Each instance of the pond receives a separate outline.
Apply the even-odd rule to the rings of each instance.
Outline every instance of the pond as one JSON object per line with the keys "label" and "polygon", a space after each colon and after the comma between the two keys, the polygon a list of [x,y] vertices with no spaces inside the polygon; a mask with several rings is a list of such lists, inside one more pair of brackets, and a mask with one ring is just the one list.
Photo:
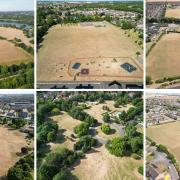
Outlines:
{"label": "pond", "polygon": [[18,28],[24,27],[22,28],[28,29],[32,27],[30,25],[17,22],[10,22],[4,21],[0,21],[0,26],[14,26]]}

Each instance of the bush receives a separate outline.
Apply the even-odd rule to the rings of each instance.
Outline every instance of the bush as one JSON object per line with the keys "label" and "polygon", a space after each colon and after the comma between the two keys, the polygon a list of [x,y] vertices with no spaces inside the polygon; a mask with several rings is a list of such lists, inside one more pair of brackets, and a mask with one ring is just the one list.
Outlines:
{"label": "bush", "polygon": [[133,158],[137,160],[141,159],[139,155],[135,153],[134,153],[130,156]]}
{"label": "bush", "polygon": [[27,154],[28,152],[28,147],[22,147],[21,150],[22,155],[23,154]]}
{"label": "bush", "polygon": [[102,132],[106,134],[110,134],[111,133],[111,129],[109,125],[110,124],[102,124],[101,127]]}
{"label": "bush", "polygon": [[15,165],[8,170],[7,177],[8,180],[20,180],[25,179],[25,178],[29,180],[33,180],[33,178],[31,174],[32,174],[34,166],[34,160],[33,153],[26,155],[25,157],[21,159],[18,162],[17,161]]}
{"label": "bush", "polygon": [[142,175],[145,173],[143,172],[144,170],[143,166],[139,166],[138,168],[138,172]]}
{"label": "bush", "polygon": [[51,112],[51,115],[59,115],[60,114],[60,110],[57,108],[53,108]]}
{"label": "bush", "polygon": [[52,177],[57,178],[56,175],[61,177],[62,176],[63,178],[64,171],[57,175],[60,171],[62,169],[70,167],[75,161],[79,158],[77,153],[74,152],[65,148],[59,148],[61,149],[57,149],[49,153],[45,158],[39,169],[39,179],[42,180],[46,179],[47,180],[52,180]]}
{"label": "bush", "polygon": [[62,170],[57,174],[53,177],[53,180],[77,180],[77,178],[73,175],[72,174],[69,170],[65,169],[63,170]]}
{"label": "bush", "polygon": [[54,141],[56,139],[56,135],[57,136],[55,131],[51,131],[53,132],[49,132],[47,135],[47,141],[50,142]]}
{"label": "bush", "polygon": [[108,113],[106,113],[108,112],[104,113],[103,117],[103,121],[106,122],[110,122],[110,117]]}
{"label": "bush", "polygon": [[74,146],[74,150],[79,150],[83,152],[84,153],[91,149],[91,147],[95,147],[97,144],[97,140],[93,138],[90,136],[82,136],[79,140]]}
{"label": "bush", "polygon": [[112,154],[119,157],[126,156],[128,152],[128,145],[127,141],[123,138],[114,138],[107,147],[111,154]]}
{"label": "bush", "polygon": [[89,130],[89,125],[86,123],[81,123],[81,124],[76,126],[74,129],[74,131],[78,136],[79,137],[83,136],[88,134]]}
{"label": "bush", "polygon": [[150,76],[146,76],[146,85],[149,85],[153,83],[152,78]]}

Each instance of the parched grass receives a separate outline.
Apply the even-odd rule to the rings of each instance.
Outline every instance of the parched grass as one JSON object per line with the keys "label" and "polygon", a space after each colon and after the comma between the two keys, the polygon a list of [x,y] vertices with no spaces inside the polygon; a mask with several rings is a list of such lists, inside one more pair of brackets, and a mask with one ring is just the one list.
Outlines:
{"label": "parched grass", "polygon": [[0,171],[0,177],[6,174],[9,168],[13,166],[14,165],[16,161],[18,161],[20,157],[15,154],[21,152],[21,147],[26,146],[27,146],[27,143],[25,139],[25,134],[21,133],[17,130],[11,130],[7,128],[0,125],[0,143],[1,141],[0,150],[0,162],[1,166]]}
{"label": "parched grass", "polygon": [[163,37],[157,43],[150,53],[149,54],[147,58],[147,68],[146,66],[148,76],[152,77],[152,80],[155,80],[160,79],[164,77],[169,77],[173,76],[180,75],[180,66],[177,66],[177,64],[179,64],[180,51],[177,51],[177,49],[180,49],[180,34],[178,33],[170,33],[163,35]]}
{"label": "parched grass", "polygon": [[151,138],[154,141],[159,144],[165,145],[169,150],[172,154],[173,153],[178,161],[179,163],[180,161],[180,150],[179,152],[180,146],[180,121],[178,121],[174,122],[160,125],[153,126],[149,126],[147,129],[147,136]]}
{"label": "parched grass", "polygon": [[137,175],[136,170],[138,166],[142,165],[142,162],[138,160],[135,160],[131,158],[127,157],[120,158],[110,154],[104,146],[93,151],[93,150],[89,153],[87,154],[85,159],[81,160],[80,164],[74,168],[73,173],[78,176],[80,180],[85,180],[83,179],[90,180],[94,179],[101,180],[118,180],[122,179],[135,180],[142,179],[142,175]]}
{"label": "parched grass", "polygon": [[15,45],[5,40],[0,40],[0,64],[2,65],[6,65],[19,64],[23,62],[24,63],[30,62],[33,61],[33,57],[29,54],[20,48],[13,46]]}
{"label": "parched grass", "polygon": [[[138,82],[142,81],[142,65],[135,59],[137,50],[138,51],[142,52],[142,49],[130,38],[124,33],[125,31],[109,23],[107,23],[106,27],[83,27],[79,24],[69,25],[56,25],[49,29],[48,34],[44,37],[44,41],[42,42],[42,46],[39,50],[38,55],[38,68],[37,75],[38,81],[73,81],[75,74],[69,73],[69,69],[71,66],[71,62],[81,62],[82,66],[86,59],[85,65],[80,68],[89,68],[90,72],[88,76],[76,76],[76,81],[108,81],[122,79],[125,81]],[[127,57],[134,60],[136,64],[130,59],[130,63],[137,67],[137,72],[129,73],[120,68],[120,64],[111,63],[114,57],[122,57],[121,64],[125,63],[123,58]],[[110,57],[112,60],[106,60]],[[93,65],[90,63],[94,61]],[[100,63],[101,68],[98,67]],[[109,66],[111,68],[106,68]]]}
{"label": "parched grass", "polygon": [[170,8],[166,9],[165,17],[169,18],[173,18],[180,19],[180,6],[176,8],[171,9],[173,8]]}

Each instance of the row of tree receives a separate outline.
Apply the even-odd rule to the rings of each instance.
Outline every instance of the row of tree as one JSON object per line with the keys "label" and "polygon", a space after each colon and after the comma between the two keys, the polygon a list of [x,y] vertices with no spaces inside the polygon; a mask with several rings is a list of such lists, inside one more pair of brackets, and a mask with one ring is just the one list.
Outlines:
{"label": "row of tree", "polygon": [[26,64],[22,63],[20,65],[16,65],[14,64],[9,66],[5,65],[0,65],[0,88],[7,89],[24,88],[33,88],[34,82],[34,66],[32,62]]}

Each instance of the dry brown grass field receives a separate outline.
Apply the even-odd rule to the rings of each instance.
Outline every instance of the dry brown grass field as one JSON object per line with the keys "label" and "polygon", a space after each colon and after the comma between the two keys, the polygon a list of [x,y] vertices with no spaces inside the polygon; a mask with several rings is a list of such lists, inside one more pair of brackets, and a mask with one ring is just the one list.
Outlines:
{"label": "dry brown grass field", "polygon": [[[72,173],[76,175],[80,180],[85,180],[83,179],[90,180],[94,179],[101,180],[117,180],[121,179],[126,180],[135,180],[142,179],[142,176],[138,172],[136,168],[142,165],[142,161],[133,159],[128,157],[123,157],[123,158],[112,155],[107,150],[104,145],[98,148],[94,148],[86,154],[85,158],[81,159],[79,163],[73,167]],[[59,115],[50,117],[59,125],[60,129],[60,137],[65,136],[55,142],[48,144],[51,146],[51,150],[54,150],[59,147],[65,147],[73,150],[73,146],[78,139],[72,139],[70,134],[73,134],[73,130],[75,126],[81,123],[81,121],[74,119],[65,112],[61,112],[63,113]],[[123,110],[128,110],[131,105],[126,106],[128,107],[116,108],[114,106],[114,101],[105,101],[107,103],[99,104],[88,102],[85,103],[92,108],[85,110],[88,113],[96,118],[97,118],[98,122],[102,123],[102,114],[106,111],[102,110],[103,105],[108,106],[112,112]],[[102,133],[100,129],[98,129],[98,136],[106,139],[110,139],[114,136],[118,137],[118,134],[116,133],[112,135],[106,135]]]}
{"label": "dry brown grass field", "polygon": [[[50,143],[51,147],[51,149],[54,149],[60,146],[61,147],[65,147],[71,149],[73,149],[73,146],[75,142],[74,142],[70,139],[71,135],[73,132],[74,127],[80,124],[82,122],[76,119],[74,119],[69,115],[65,112],[62,112],[63,114],[57,116],[53,116],[52,118],[54,122],[55,121],[58,124],[60,129],[62,129],[63,134],[66,138],[66,141],[62,144],[57,143],[59,142],[55,143],[57,142],[54,143]],[[62,135],[60,131],[60,136]]]}
{"label": "dry brown grass field", "polygon": [[16,161],[18,161],[19,157],[15,154],[21,152],[21,147],[26,146],[27,146],[27,143],[25,139],[25,134],[21,133],[17,130],[9,130],[8,128],[0,126],[0,143],[1,141],[0,148],[0,180],[2,175],[3,177],[7,172],[10,167],[14,165]]}
{"label": "dry brown grass field", "polygon": [[180,66],[177,65],[180,63],[180,58],[179,60],[180,55],[180,51],[177,49],[180,49],[180,34],[178,33],[170,33],[163,35],[163,36],[157,43],[150,53],[147,58],[147,68],[146,66],[147,71],[147,75],[151,76],[153,80],[162,79],[160,78],[171,76],[180,75]]}
{"label": "dry brown grass field", "polygon": [[33,46],[29,41],[31,40],[25,36],[22,30],[16,29],[14,28],[0,27],[0,36],[7,38],[9,40],[14,40],[16,38],[21,39],[22,42],[28,46]]}
{"label": "dry brown grass field", "polygon": [[171,8],[166,9],[165,17],[171,18],[175,18],[180,19],[180,6],[178,7],[173,9]]}
{"label": "dry brown grass field", "polygon": [[73,173],[78,176],[80,180],[85,180],[83,179],[90,180],[94,179],[99,180],[121,180],[119,179],[128,180],[142,180],[143,178],[137,171],[137,167],[143,164],[142,163],[141,161],[130,158],[122,157],[124,158],[114,156],[110,154],[104,146],[101,147],[97,149],[93,149],[90,153],[87,154],[85,159],[81,160],[80,164],[74,168]]}
{"label": "dry brown grass field", "polygon": [[149,126],[147,129],[147,136],[149,137],[157,143],[164,145],[170,150],[170,152],[174,154],[179,163],[180,163],[180,121],[176,121],[176,122],[169,123],[161,125]]}
{"label": "dry brown grass field", "polygon": [[[134,82],[142,82],[143,73],[142,69],[143,65],[138,62],[136,52],[143,52],[134,41],[125,34],[125,31],[110,24],[106,22],[106,27],[84,26],[80,24],[72,25],[57,25],[51,28],[48,33],[44,38],[44,40],[38,54],[38,60],[37,64],[38,68],[37,73],[37,77],[38,81],[105,81],[118,80]],[[137,70],[130,73],[121,68],[120,65],[124,63],[124,62],[128,62],[137,68]],[[89,68],[89,75],[83,75],[79,72],[84,68]],[[77,62],[81,64],[80,68],[75,70],[71,67]]]}
{"label": "dry brown grass field", "polygon": [[31,55],[30,55],[20,48],[13,46],[15,45],[5,40],[0,40],[0,63],[1,65],[4,64],[8,65],[22,63],[20,62],[25,62],[32,61],[32,59],[33,59]]}

